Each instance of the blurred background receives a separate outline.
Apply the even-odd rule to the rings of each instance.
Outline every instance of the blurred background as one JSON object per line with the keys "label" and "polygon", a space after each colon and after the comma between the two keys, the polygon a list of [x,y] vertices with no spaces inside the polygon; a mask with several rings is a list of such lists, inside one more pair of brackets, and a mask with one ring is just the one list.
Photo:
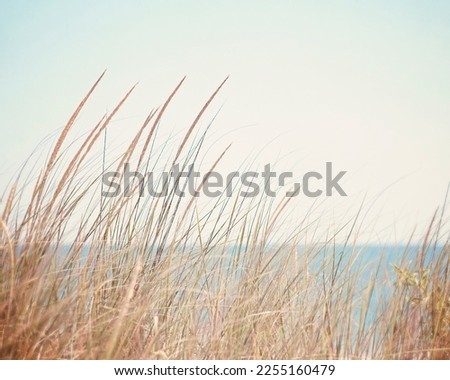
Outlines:
{"label": "blurred background", "polygon": [[[326,161],[332,161],[336,171],[348,171],[341,183],[348,196],[315,200],[299,198],[292,219],[299,218],[314,204],[315,212],[323,218],[325,229],[344,222],[353,216],[364,201],[366,228],[362,232],[364,242],[405,242],[415,227],[420,237],[437,206],[442,205],[450,178],[450,6],[448,1],[229,1],[89,1],[61,2],[47,1],[2,1],[0,16],[0,151],[0,189],[4,189],[19,166],[39,143],[59,131],[92,84],[106,68],[108,73],[79,119],[72,140],[88,131],[104,113],[110,111],[132,85],[140,82],[132,96],[108,129],[108,155],[112,155],[140,126],[150,110],[163,102],[184,75],[187,79],[168,112],[159,132],[159,139],[182,135],[209,96],[225,77],[231,77],[203,119],[203,128],[218,113],[209,133],[205,163],[212,162],[229,143],[233,144],[219,168],[226,173],[251,163],[253,170],[262,170],[265,163],[272,163],[278,171],[293,171],[298,177],[308,171],[324,171]],[[51,147],[45,141],[43,152]]]}

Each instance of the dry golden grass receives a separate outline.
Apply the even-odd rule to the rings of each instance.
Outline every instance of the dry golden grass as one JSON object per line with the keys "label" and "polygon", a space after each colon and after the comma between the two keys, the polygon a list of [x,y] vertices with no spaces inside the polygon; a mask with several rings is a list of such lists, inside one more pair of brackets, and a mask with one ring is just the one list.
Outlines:
{"label": "dry golden grass", "polygon": [[[299,255],[298,248],[308,227],[305,221],[299,222],[282,243],[273,244],[275,232],[283,226],[288,199],[278,204],[263,197],[249,201],[234,197],[221,197],[207,210],[199,210],[195,197],[182,202],[172,185],[166,198],[123,197],[99,199],[91,195],[99,182],[99,176],[79,174],[88,164],[89,154],[130,94],[133,88],[121,100],[111,114],[101,119],[75,151],[63,169],[57,167],[65,158],[64,143],[89,97],[102,78],[102,74],[75,111],[62,132],[42,171],[38,173],[31,195],[22,170],[3,197],[0,232],[0,357],[6,359],[113,359],[286,359],[317,358],[450,359],[450,322],[449,243],[441,238],[444,213],[432,220],[420,249],[396,263],[397,283],[393,284],[375,276],[361,293],[358,286],[364,273],[353,267],[352,252],[345,261],[332,236],[324,243],[308,244]],[[155,133],[171,100],[181,85],[183,78],[160,110],[152,110],[126,149],[115,161],[115,168],[136,156],[139,168],[154,168],[159,157],[152,148]],[[200,119],[221,87],[223,82],[208,100],[185,134],[171,162],[186,166],[196,161],[205,135],[196,140],[191,136]],[[66,235],[77,225],[71,245],[64,247]],[[377,301],[376,292],[391,291]],[[327,258],[321,258],[324,249],[332,249]],[[215,159],[214,168],[224,156]],[[310,262],[320,263],[311,269]]]}

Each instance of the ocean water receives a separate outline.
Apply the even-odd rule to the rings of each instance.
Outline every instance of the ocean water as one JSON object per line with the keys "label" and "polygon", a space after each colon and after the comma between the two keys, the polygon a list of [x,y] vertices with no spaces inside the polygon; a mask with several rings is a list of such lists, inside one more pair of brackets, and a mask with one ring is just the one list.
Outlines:
{"label": "ocean water", "polygon": [[[314,291],[330,287],[333,280],[336,288],[342,287],[348,291],[352,292],[355,304],[354,311],[355,321],[361,318],[363,311],[361,304],[365,303],[364,318],[366,324],[371,324],[377,319],[381,310],[380,306],[394,296],[398,276],[393,266],[407,268],[413,271],[417,269],[422,259],[424,268],[428,267],[435,261],[444,247],[440,246],[423,248],[418,245],[369,245],[341,246],[333,246],[315,247],[307,246],[298,248],[296,253],[303,276],[312,277],[316,288],[311,290],[311,297],[314,298]],[[192,278],[196,278],[197,283],[191,285],[202,288],[205,283],[203,273],[219,272],[223,274],[230,273],[232,277],[230,283],[237,281],[246,274],[246,265],[250,263],[245,256],[250,254],[245,247],[231,246],[220,250],[220,255],[210,252],[206,267],[200,265],[198,259],[195,255],[189,256],[197,249],[190,247],[184,252],[177,252],[181,256],[186,255],[185,261],[193,265],[189,269]],[[270,272],[277,273],[279,263],[277,258],[282,261],[285,251],[274,246],[266,249],[263,255],[273,256],[274,252],[278,252],[275,259],[271,261],[266,271],[270,277]],[[92,247],[86,246],[81,249],[80,260],[82,264],[86,263],[89,252],[96,252]],[[64,246],[59,249],[58,257],[62,266],[71,246]],[[121,251],[118,247],[111,247],[110,251],[119,256]],[[151,259],[156,253],[156,248],[144,254]],[[213,291],[217,284],[209,280],[209,289]],[[175,280],[180,274],[175,270],[172,275]],[[183,292],[181,288],[177,296],[183,297]],[[239,263],[235,265],[237,255],[239,255]],[[234,268],[231,273],[229,268]],[[64,297],[64,292],[59,294]]]}

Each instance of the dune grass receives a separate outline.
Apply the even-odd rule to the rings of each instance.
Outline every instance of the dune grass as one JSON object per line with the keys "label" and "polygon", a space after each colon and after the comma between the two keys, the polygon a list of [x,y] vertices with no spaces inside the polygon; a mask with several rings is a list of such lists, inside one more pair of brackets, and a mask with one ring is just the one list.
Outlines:
{"label": "dune grass", "polygon": [[[352,236],[354,224],[347,225],[349,239],[338,244],[333,233],[323,241],[305,243],[307,218],[290,225],[282,240],[276,238],[278,230],[286,230],[284,215],[289,207],[289,199],[276,200],[263,197],[250,200],[240,199],[236,187],[232,197],[221,196],[201,209],[195,197],[182,199],[175,191],[175,184],[168,184],[168,196],[161,198],[118,197],[106,198],[100,196],[98,171],[93,171],[90,153],[101,144],[105,131],[133,91],[133,87],[109,114],[104,116],[83,139],[69,144],[67,140],[81,111],[102,79],[103,74],[89,91],[63,129],[41,170],[27,172],[24,165],[1,199],[0,248],[0,358],[7,359],[332,359],[338,358],[415,359],[450,359],[450,318],[449,245],[447,236],[443,238],[444,212],[439,210],[424,233],[421,246],[411,245],[392,267],[397,281],[390,281],[380,263],[371,273],[355,267],[356,245]],[[199,159],[208,128],[199,129],[199,122],[224,83],[216,89],[190,125],[170,158],[166,159],[157,148],[156,133],[173,98],[182,84],[182,80],[160,108],[151,111],[125,149],[107,166],[109,170],[120,169],[124,163],[132,160],[144,171],[179,164],[185,168]],[[225,156],[226,150],[213,160],[211,171]]]}

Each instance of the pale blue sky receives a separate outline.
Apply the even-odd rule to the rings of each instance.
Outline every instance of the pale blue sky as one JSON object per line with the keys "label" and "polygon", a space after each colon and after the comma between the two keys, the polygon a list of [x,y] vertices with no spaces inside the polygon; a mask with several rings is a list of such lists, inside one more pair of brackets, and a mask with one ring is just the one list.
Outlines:
{"label": "pale blue sky", "polygon": [[0,100],[2,157],[0,183],[3,187],[12,168],[24,159],[39,141],[62,126],[89,86],[104,69],[108,68],[107,78],[80,122],[87,128],[133,84],[139,80],[139,89],[121,114],[123,128],[120,135],[137,126],[151,107],[160,104],[181,77],[187,74],[188,82],[174,105],[174,112],[168,119],[168,128],[182,128],[217,84],[227,75],[232,75],[215,107],[224,106],[215,128],[215,137],[226,136],[218,142],[234,142],[229,166],[237,165],[251,152],[265,147],[260,160],[268,161],[282,153],[290,153],[293,169],[302,172],[320,167],[325,161],[333,161],[340,170],[349,170],[346,185],[349,198],[344,206],[356,205],[366,191],[373,196],[398,180],[383,196],[376,234],[392,240],[391,228],[408,231],[416,223],[421,225],[442,201],[450,175],[450,1],[311,1],[71,1],[2,1],[0,15]]}

